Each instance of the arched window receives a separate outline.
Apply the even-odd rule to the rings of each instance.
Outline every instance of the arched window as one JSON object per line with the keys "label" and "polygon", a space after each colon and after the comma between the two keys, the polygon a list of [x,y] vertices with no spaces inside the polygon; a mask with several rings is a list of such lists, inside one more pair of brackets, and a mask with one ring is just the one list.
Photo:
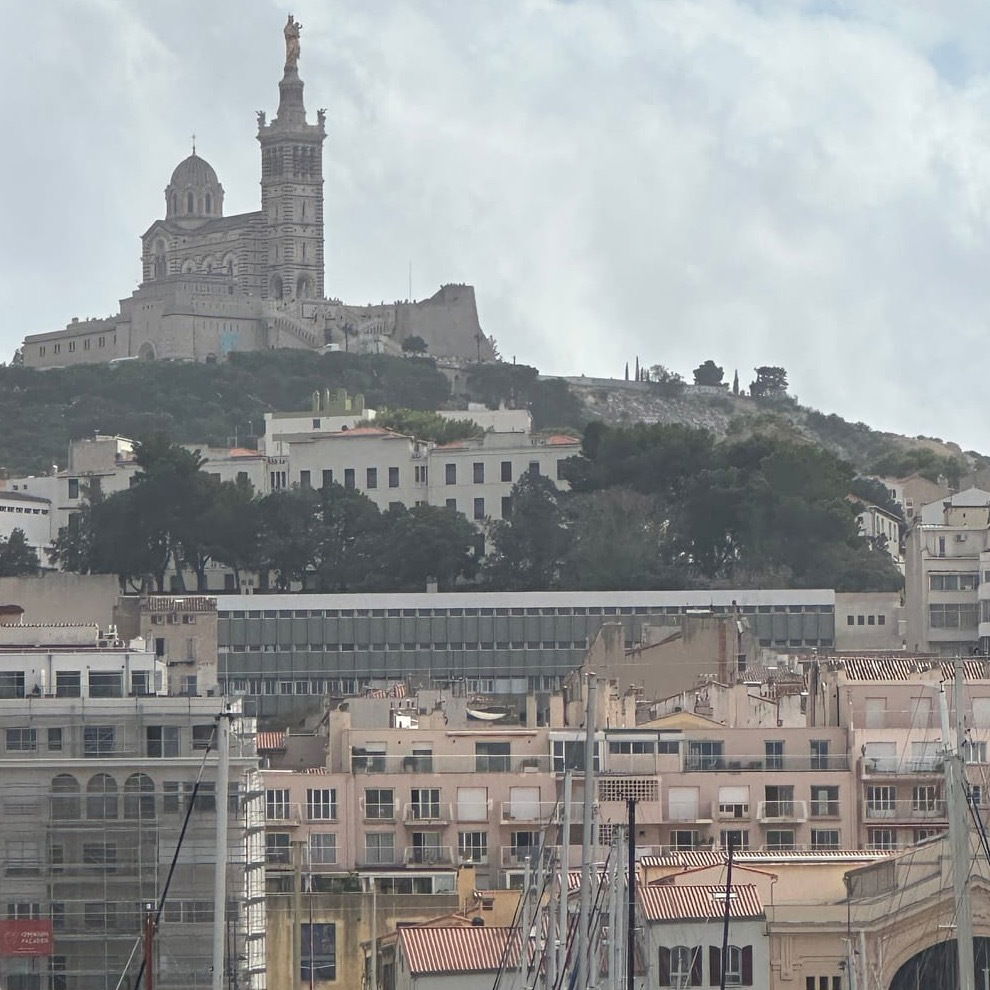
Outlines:
{"label": "arched window", "polygon": [[194,197],[192,192],[188,192],[186,199],[186,213],[191,215],[194,211]]}
{"label": "arched window", "polygon": [[297,299],[305,299],[311,297],[311,283],[308,276],[300,276],[297,281],[296,292]]}
{"label": "arched window", "polygon": [[51,818],[55,820],[78,820],[81,816],[80,785],[74,776],[67,774],[60,774],[53,778],[51,786]]}
{"label": "arched window", "polygon": [[663,987],[686,987],[701,986],[703,978],[703,964],[701,947],[679,945],[668,948],[661,945],[659,952],[659,984]]}
{"label": "arched window", "polygon": [[152,779],[144,773],[135,773],[128,777],[124,785],[124,819],[152,820],[156,817],[155,800],[155,788]]}
{"label": "arched window", "polygon": [[207,193],[205,197],[205,211],[208,215],[212,212],[212,199],[211,195]]}
{"label": "arched window", "polygon": [[118,789],[114,778],[107,774],[100,773],[93,776],[87,784],[87,818],[96,819],[116,818],[118,814]]}
{"label": "arched window", "polygon": [[174,191],[171,195],[171,201],[170,199],[171,207],[170,212],[172,215],[176,215],[178,211],[177,202],[177,195]]}

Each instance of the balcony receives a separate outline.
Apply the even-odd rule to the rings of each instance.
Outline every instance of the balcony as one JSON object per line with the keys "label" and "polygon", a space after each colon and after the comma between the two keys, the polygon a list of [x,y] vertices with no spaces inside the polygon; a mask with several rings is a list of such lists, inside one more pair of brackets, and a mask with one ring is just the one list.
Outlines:
{"label": "balcony", "polygon": [[459,823],[486,823],[491,821],[493,802],[490,798],[483,802],[461,801],[456,802],[454,806],[455,820]]}
{"label": "balcony", "polygon": [[748,821],[751,817],[750,805],[748,804],[721,804],[716,807],[715,816],[716,820],[721,821]]}
{"label": "balcony", "polygon": [[[660,824],[664,822],[662,802],[658,801],[637,800],[635,810],[637,825],[649,825]],[[609,801],[601,800],[598,804],[600,818],[603,822],[613,824],[625,824],[628,819],[628,805],[626,801]]]}
{"label": "balcony", "polygon": [[607,774],[654,775],[659,772],[658,757],[655,753],[610,753],[606,757],[606,765],[603,772]]}
{"label": "balcony", "polygon": [[[539,860],[540,846],[518,847],[502,846],[500,850],[501,865],[503,868],[524,869],[528,858],[531,867],[535,866]],[[575,862],[580,863],[579,857]]]}
{"label": "balcony", "polygon": [[758,821],[763,824],[790,823],[799,823],[807,820],[807,806],[804,800],[766,800],[759,802],[757,816]]}
{"label": "balcony", "polygon": [[866,802],[864,806],[864,820],[872,822],[879,821],[897,821],[913,823],[933,821],[947,821],[947,808],[943,799],[939,799],[918,801],[908,800],[897,800],[877,802]]}
{"label": "balcony", "polygon": [[409,866],[433,866],[442,865],[449,866],[453,864],[453,854],[452,847],[444,846],[416,847],[405,847],[403,854],[403,864]]}
{"label": "balcony", "polygon": [[784,755],[776,756],[735,754],[721,755],[705,755],[685,754],[683,761],[683,772],[726,772],[811,771],[816,772],[847,771],[850,765],[847,753],[830,755]]}
{"label": "balcony", "polygon": [[864,757],[861,762],[862,776],[885,776],[889,777],[893,775],[908,776],[941,776],[944,772],[944,762],[940,759],[900,760],[895,757]]}
{"label": "balcony", "polygon": [[402,858],[399,852],[393,848],[383,848],[371,849],[365,848],[359,852],[356,858],[356,865],[361,868],[386,867],[402,866]]}
{"label": "balcony", "polygon": [[451,805],[447,802],[419,802],[406,804],[404,809],[403,818],[404,823],[421,824],[447,824],[452,820]]}
{"label": "balcony", "polygon": [[708,824],[712,823],[713,808],[711,802],[702,802],[693,807],[681,806],[672,806],[668,808],[667,822],[676,825],[693,823]]}
{"label": "balcony", "polygon": [[529,755],[525,756],[490,754],[392,755],[364,752],[359,746],[351,749],[350,766],[353,774],[434,774],[438,773],[467,774],[487,773],[526,774],[549,773],[552,767],[549,755]]}
{"label": "balcony", "polygon": [[[563,802],[544,801],[508,800],[500,802],[500,820],[502,824],[546,824],[560,822],[563,818]],[[571,801],[571,820],[576,823],[580,821],[583,813],[583,803]]]}

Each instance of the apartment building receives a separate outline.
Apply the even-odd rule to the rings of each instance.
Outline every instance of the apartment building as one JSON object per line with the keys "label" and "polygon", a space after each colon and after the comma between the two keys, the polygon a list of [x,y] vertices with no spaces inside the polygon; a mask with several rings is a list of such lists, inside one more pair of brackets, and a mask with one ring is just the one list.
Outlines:
{"label": "apartment building", "polygon": [[[211,981],[214,864],[216,860],[216,759],[208,755],[219,710],[217,699],[168,697],[164,662],[138,644],[125,646],[84,627],[2,626],[0,632],[22,642],[0,646],[0,766],[4,784],[0,804],[0,908],[45,954],[0,955],[0,980],[6,987],[39,990],[44,986],[78,990],[109,990],[135,977],[145,904],[159,901],[177,849],[177,861],[156,938],[154,982],[157,987],[210,987]],[[254,723],[235,706],[230,718],[231,738],[227,887],[231,970],[244,987],[265,987],[263,801],[254,746]],[[195,796],[184,839],[180,839],[187,807]]]}

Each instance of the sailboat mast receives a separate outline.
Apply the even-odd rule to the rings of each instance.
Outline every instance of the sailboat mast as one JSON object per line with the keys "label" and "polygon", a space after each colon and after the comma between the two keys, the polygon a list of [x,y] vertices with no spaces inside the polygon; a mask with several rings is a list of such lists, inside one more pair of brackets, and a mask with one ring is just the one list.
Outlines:
{"label": "sailboat mast", "polygon": [[577,950],[577,989],[584,990],[589,986],[590,930],[593,845],[593,806],[595,787],[594,754],[595,750],[597,677],[589,672],[587,683],[587,701],[585,721],[584,778],[582,850],[582,871],[580,897],[579,932]]}
{"label": "sailboat mast", "polygon": [[721,957],[720,958],[720,990],[725,990],[726,984],[727,960],[729,945],[729,932],[731,912],[732,886],[732,876],[734,849],[733,839],[730,835],[728,842],[726,883]]}
{"label": "sailboat mast", "polygon": [[[961,738],[953,739],[949,721],[948,702],[943,684],[939,692],[940,717],[944,751],[944,769],[948,808],[950,849],[952,861],[959,983],[959,990],[975,990],[975,969],[971,909],[969,898],[968,879],[970,860],[969,837],[969,818],[966,797],[965,765],[961,753]],[[957,728],[961,724],[963,658],[956,658],[954,667]]]}
{"label": "sailboat mast", "polygon": [[558,905],[558,939],[556,973],[562,987],[567,985],[563,978],[566,969],[569,932],[568,918],[569,882],[569,852],[571,823],[572,773],[571,769],[565,769],[563,801],[563,810],[560,843],[560,872],[559,883],[560,897]]}

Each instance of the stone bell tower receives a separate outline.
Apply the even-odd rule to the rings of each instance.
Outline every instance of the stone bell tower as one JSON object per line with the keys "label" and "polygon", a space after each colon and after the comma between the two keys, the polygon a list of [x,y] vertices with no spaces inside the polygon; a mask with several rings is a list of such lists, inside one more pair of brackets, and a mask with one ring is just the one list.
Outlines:
{"label": "stone bell tower", "polygon": [[267,275],[261,294],[270,299],[298,300],[324,297],[324,248],[322,146],[326,136],[324,110],[318,111],[316,124],[307,124],[302,85],[297,68],[300,51],[300,25],[290,13],[284,30],[286,50],[284,73],[279,85],[280,99],[276,117],[268,124],[262,111],[258,113],[258,140],[261,146],[262,164],[261,186],[265,249],[264,267]]}

